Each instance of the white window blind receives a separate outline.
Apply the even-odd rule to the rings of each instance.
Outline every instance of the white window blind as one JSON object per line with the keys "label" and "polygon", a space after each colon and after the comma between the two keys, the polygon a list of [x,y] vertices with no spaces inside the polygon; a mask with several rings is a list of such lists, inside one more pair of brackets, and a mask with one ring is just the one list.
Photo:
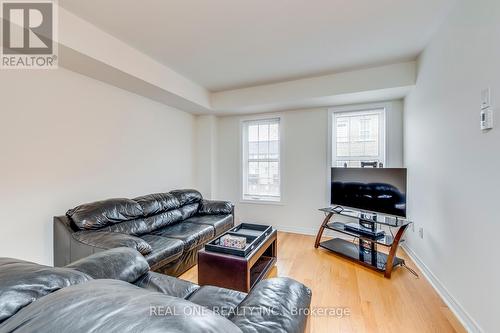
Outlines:
{"label": "white window blind", "polygon": [[242,200],[281,201],[280,148],[280,118],[268,119],[245,121],[242,125],[243,161],[242,176],[243,188]]}
{"label": "white window blind", "polygon": [[378,167],[380,164],[385,165],[385,110],[382,109],[353,112],[336,112],[332,118],[332,166],[339,167],[360,167],[364,164],[376,163]]}

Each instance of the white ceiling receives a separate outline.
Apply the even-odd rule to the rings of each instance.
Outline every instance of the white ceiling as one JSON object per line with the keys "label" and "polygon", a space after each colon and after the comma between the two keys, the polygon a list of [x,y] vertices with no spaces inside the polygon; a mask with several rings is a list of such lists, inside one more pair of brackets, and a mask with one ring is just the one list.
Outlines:
{"label": "white ceiling", "polygon": [[61,6],[152,57],[174,70],[212,91],[217,91],[367,67],[415,58],[423,49],[455,0],[139,0],[59,0]]}

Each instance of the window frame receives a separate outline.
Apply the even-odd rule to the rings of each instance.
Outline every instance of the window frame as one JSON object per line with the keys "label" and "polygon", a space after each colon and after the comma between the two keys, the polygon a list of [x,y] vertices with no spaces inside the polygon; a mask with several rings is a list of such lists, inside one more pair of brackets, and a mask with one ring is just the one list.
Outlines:
{"label": "window frame", "polygon": [[[387,111],[391,105],[385,103],[381,104],[371,104],[345,107],[333,108],[329,109],[328,134],[328,172],[331,167],[336,166],[336,152],[336,145],[333,144],[333,140],[336,136],[336,129],[333,123],[338,115],[348,113],[353,116],[367,114],[380,114],[379,129],[379,139],[379,158],[380,156],[384,167],[387,167],[386,163],[387,159],[386,152],[387,154],[387,127],[386,125]],[[361,157],[346,157],[341,159],[348,161],[352,160],[357,160]]]}
{"label": "window frame", "polygon": [[[279,205],[283,204],[283,126],[283,117],[280,115],[269,115],[257,117],[245,117],[240,120],[240,131],[239,135],[240,139],[240,177],[239,181],[240,195],[240,203],[275,204]],[[247,132],[249,123],[254,123],[270,121],[275,119],[278,123],[278,133],[279,137],[278,152],[278,158],[277,158],[279,174],[279,189],[280,193],[279,197],[265,196],[253,196],[245,194],[248,174],[248,134]]]}

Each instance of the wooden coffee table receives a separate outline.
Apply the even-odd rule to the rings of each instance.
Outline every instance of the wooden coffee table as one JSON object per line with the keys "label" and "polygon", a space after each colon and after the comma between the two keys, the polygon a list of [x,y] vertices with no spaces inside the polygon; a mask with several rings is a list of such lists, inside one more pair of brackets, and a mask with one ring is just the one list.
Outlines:
{"label": "wooden coffee table", "polygon": [[206,251],[204,248],[198,252],[198,285],[212,285],[225,288],[248,292],[254,287],[256,283],[265,278],[269,273],[276,261],[277,255],[277,231],[273,230],[256,248],[245,257],[215,252]]}

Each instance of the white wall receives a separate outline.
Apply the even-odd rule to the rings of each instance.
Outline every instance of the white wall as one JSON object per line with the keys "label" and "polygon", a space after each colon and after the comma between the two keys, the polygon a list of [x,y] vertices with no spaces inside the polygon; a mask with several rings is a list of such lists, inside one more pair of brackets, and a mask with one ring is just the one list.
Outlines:
{"label": "white wall", "polygon": [[69,208],[81,203],[111,197],[129,197],[177,188],[194,186],[193,156],[194,128],[195,121],[192,115],[173,109],[139,96],[63,69],[54,70],[0,71],[0,94],[1,98],[0,119],[0,256],[10,256],[47,264],[52,264],[52,216],[64,213]]}
{"label": "white wall", "polygon": [[[246,116],[230,116],[218,118],[217,133],[217,174],[216,198],[230,200],[236,203],[236,217],[238,221],[265,223],[270,224],[281,230],[309,234],[316,234],[324,216],[317,209],[329,205],[328,192],[328,169],[327,165],[328,135],[328,108],[323,108],[280,112],[281,118],[283,148],[282,155],[283,173],[282,177],[283,195],[283,204],[240,203],[240,164],[240,123],[242,119],[258,119],[262,115]],[[391,144],[387,153],[388,166],[399,167],[402,163],[402,101],[394,101],[392,110],[387,114],[388,140]]]}
{"label": "white wall", "polygon": [[300,111],[290,111],[282,114],[282,140],[284,140],[282,155],[283,171],[282,179],[284,204],[240,204],[240,165],[240,125],[241,117],[220,117],[218,124],[218,147],[217,198],[230,200],[236,203],[236,216],[239,221],[265,223],[271,224],[281,229],[297,232],[310,233],[321,221],[321,213],[316,210],[325,204],[325,190],[327,179],[326,167],[327,153],[327,122],[328,118],[326,109],[312,109]]}
{"label": "white wall", "polygon": [[403,101],[400,100],[391,102],[389,107],[386,110],[386,167],[403,167],[404,151],[403,153],[404,146],[403,139],[404,135],[403,131],[404,105]]}
{"label": "white wall", "polygon": [[216,182],[215,182],[218,163],[217,162],[216,154],[217,150],[217,117],[213,115],[201,115],[196,117],[196,139],[195,143],[196,159],[196,164],[194,167],[196,175],[196,188],[202,193],[203,197],[209,199],[214,197],[216,189]]}
{"label": "white wall", "polygon": [[[500,306],[500,267],[497,262],[499,219],[498,215],[500,179],[500,112],[500,2],[496,0],[460,1],[419,59],[418,84],[406,101],[405,116],[405,163],[409,170],[409,215],[416,223],[416,228],[424,227],[424,239],[417,238],[417,233],[409,232],[409,247],[428,271],[435,284],[448,299],[471,331],[499,332],[500,324],[498,310]],[[481,89],[488,86],[492,88],[496,109],[496,128],[484,134],[479,130],[479,110]]]}

